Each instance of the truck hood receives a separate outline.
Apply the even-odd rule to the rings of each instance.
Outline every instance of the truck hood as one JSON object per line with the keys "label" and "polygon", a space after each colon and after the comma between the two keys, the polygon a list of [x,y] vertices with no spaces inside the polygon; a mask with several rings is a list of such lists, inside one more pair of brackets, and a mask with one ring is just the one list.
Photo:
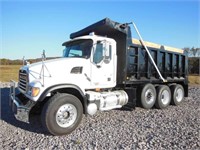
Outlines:
{"label": "truck hood", "polygon": [[88,60],[84,58],[58,58],[60,59],[47,60],[47,61],[30,64],[29,66],[24,67],[24,69],[26,68],[29,73],[29,81],[38,80],[43,78],[55,78],[57,82],[61,79],[63,83],[63,79],[68,78],[69,80],[69,75],[71,74],[71,70],[75,67],[82,67],[83,70],[84,66],[83,65],[87,64],[87,62]]}

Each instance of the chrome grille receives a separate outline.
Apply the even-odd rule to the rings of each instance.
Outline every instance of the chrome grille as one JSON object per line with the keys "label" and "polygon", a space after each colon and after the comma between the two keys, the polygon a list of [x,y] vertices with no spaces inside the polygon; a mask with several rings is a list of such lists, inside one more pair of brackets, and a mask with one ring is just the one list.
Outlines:
{"label": "chrome grille", "polygon": [[26,92],[28,87],[28,75],[26,71],[24,70],[20,70],[19,73],[19,84],[18,85],[21,91],[22,90],[24,92]]}

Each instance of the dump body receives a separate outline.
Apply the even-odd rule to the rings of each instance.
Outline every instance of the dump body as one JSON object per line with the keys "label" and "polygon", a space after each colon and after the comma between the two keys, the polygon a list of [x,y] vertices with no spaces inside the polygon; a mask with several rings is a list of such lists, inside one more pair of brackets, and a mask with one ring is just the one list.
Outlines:
{"label": "dump body", "polygon": [[[184,52],[183,50],[170,47],[163,46],[156,44],[148,42],[145,42],[158,68],[162,75],[167,81],[168,82],[183,82],[187,84],[187,56]],[[126,81],[130,82],[132,81],[137,82],[141,80],[144,81],[149,80],[154,83],[158,83],[161,82],[157,72],[148,55],[146,51],[140,42],[134,39],[131,41],[133,41],[132,45],[130,45],[128,50],[127,51],[128,56],[127,57],[128,59],[127,64],[127,79]]]}
{"label": "dump body", "polygon": [[[139,40],[133,39],[132,38],[130,27],[128,24],[122,24],[112,21],[107,18],[102,20],[79,31],[71,34],[69,38],[73,38],[85,35],[87,35],[92,32],[95,32],[96,35],[104,36],[112,38],[117,42],[117,54],[118,58],[117,73],[117,83],[119,86],[124,85],[131,84],[154,83],[158,83],[164,82],[160,78],[146,51],[144,47]],[[188,74],[187,69],[188,65],[187,56],[183,50],[165,46],[160,45],[148,42],[145,42],[156,64],[162,75],[167,81],[169,83],[180,83],[186,85],[188,84],[188,80],[187,76]]]}

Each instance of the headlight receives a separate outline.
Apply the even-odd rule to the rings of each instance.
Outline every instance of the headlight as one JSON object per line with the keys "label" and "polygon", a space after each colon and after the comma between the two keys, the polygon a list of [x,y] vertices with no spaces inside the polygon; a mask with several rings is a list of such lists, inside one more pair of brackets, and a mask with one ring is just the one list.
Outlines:
{"label": "headlight", "polygon": [[40,91],[40,88],[36,87],[29,87],[29,91],[28,94],[33,97],[39,96],[38,95]]}
{"label": "headlight", "polygon": [[39,94],[40,90],[39,88],[35,87],[33,87],[32,90],[32,96],[35,97]]}

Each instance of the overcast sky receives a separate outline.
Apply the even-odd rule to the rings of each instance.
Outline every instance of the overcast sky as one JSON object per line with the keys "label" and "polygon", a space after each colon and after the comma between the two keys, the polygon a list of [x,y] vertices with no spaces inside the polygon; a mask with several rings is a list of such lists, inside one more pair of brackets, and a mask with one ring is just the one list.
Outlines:
{"label": "overcast sky", "polygon": [[[123,23],[134,21],[138,27],[144,40],[179,48],[196,46],[194,47],[200,47],[200,0],[183,0],[185,1],[177,0],[168,0],[149,0],[151,1],[140,0],[104,1],[106,0],[96,1],[89,0],[85,1],[57,1],[49,0],[38,1],[40,0],[32,1],[2,0],[0,6],[1,15],[0,20],[1,34],[0,39],[1,43],[0,51],[1,49],[0,58],[20,59],[24,56],[27,58],[40,58],[43,50],[45,50],[48,57],[57,56],[61,56],[64,48],[61,44],[68,40],[70,33],[77,31],[104,18],[108,17],[115,21]],[[135,32],[133,32],[133,37],[138,38]]]}

